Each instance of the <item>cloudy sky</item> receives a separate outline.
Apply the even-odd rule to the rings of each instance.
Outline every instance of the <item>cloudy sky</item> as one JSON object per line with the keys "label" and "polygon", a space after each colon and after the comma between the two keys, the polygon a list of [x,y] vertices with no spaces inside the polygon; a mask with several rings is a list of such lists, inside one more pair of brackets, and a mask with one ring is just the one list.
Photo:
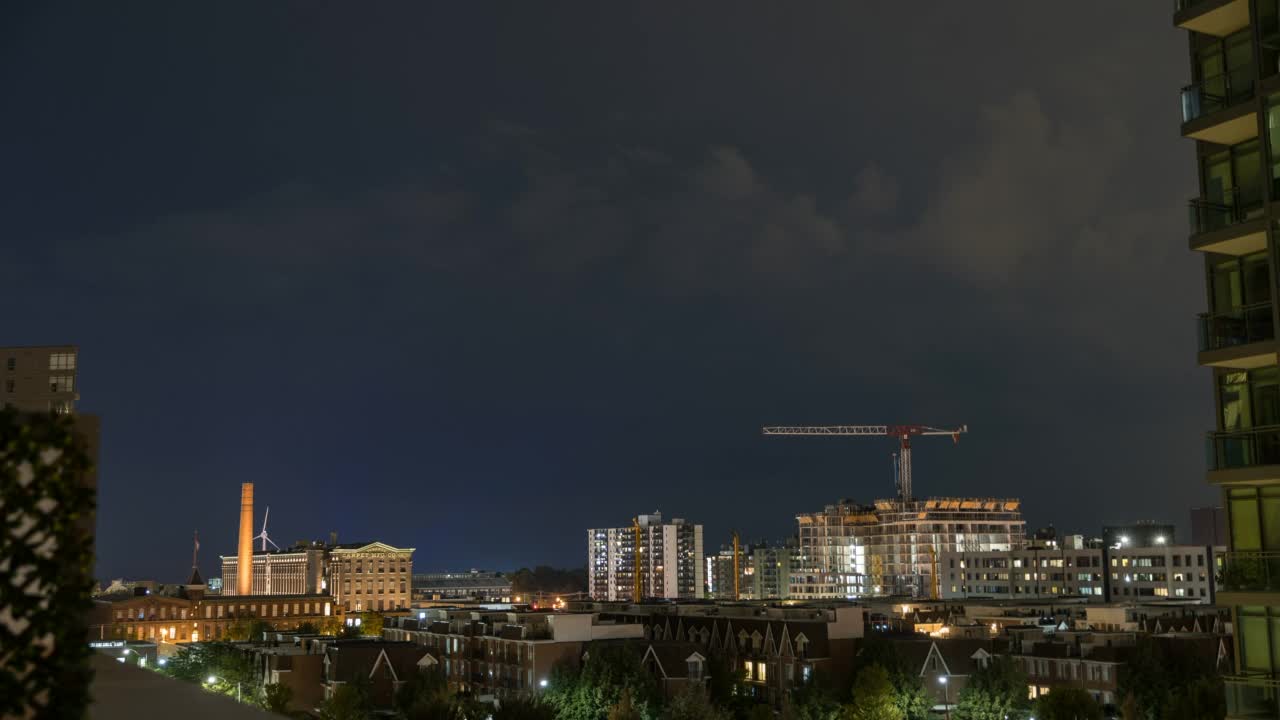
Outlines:
{"label": "cloudy sky", "polygon": [[1187,250],[1184,202],[1194,192],[1193,145],[1178,138],[1177,92],[1189,70],[1168,2],[980,3],[514,3],[483,9],[472,3],[35,4],[0,25],[1,303],[6,308],[0,344],[79,344],[81,409],[103,416],[98,573],[179,580],[198,527],[206,574],[234,544],[239,482],[254,481],[277,542],[328,535],[414,546],[420,570],[584,563],[584,530],[653,510],[705,523],[709,548],[738,528],[747,537],[779,538],[794,530],[794,515],[842,498],[891,496],[890,440],[761,438],[762,423],[969,423],[962,442],[921,441],[915,454],[917,495],[1021,496],[1029,523],[1094,534],[1103,522],[1149,518],[1186,524],[1188,508],[1215,500],[1205,483],[1203,434],[1212,424],[1209,375],[1195,366],[1194,314],[1204,308],[1200,259]]}

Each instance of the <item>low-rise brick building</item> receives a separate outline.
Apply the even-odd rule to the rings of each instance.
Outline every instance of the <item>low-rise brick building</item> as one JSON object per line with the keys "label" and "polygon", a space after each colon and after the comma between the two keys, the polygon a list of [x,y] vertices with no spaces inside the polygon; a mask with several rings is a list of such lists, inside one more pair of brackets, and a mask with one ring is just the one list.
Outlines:
{"label": "low-rise brick building", "polygon": [[470,609],[431,609],[420,611],[417,617],[389,618],[383,632],[385,639],[408,641],[424,646],[439,662],[451,689],[480,696],[509,697],[540,690],[556,664],[562,660],[577,665],[588,642],[601,640],[640,639],[642,630],[641,625],[603,620],[595,613],[493,611]]}

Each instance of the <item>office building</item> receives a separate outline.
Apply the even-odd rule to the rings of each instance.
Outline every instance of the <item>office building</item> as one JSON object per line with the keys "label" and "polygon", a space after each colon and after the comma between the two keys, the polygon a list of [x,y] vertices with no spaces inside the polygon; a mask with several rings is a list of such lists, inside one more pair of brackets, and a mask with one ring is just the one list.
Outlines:
{"label": "office building", "polygon": [[1107,525],[1103,527],[1102,541],[1105,546],[1114,548],[1119,547],[1156,547],[1177,542],[1175,528],[1172,524],[1147,521],[1141,521],[1126,525]]}
{"label": "office building", "polygon": [[942,599],[981,598],[1023,600],[1031,599],[1081,597],[1097,602],[1157,599],[1184,599],[1209,604],[1215,599],[1213,556],[1209,548],[1202,546],[1109,547],[1077,548],[1032,545],[1016,550],[992,552],[951,552],[940,554],[941,594]]}
{"label": "office building", "polygon": [[899,500],[878,500],[872,505],[862,505],[843,500],[819,512],[798,514],[798,563],[791,571],[789,596],[798,599],[835,599],[887,594],[921,596],[931,594],[933,567],[939,554],[964,550],[972,552],[1003,551],[1020,548],[1025,543],[1025,527],[1018,500],[987,498],[930,498],[903,503]]}
{"label": "office building", "polygon": [[[317,543],[303,544],[281,550],[251,551],[252,575],[249,596],[285,594],[330,594],[343,610],[352,612],[379,611],[408,608],[411,604],[410,584],[413,548],[400,548],[379,542],[330,546]],[[232,596],[239,593],[240,556],[221,556],[223,596]]]}
{"label": "office building", "polygon": [[703,526],[677,518],[665,522],[660,512],[636,517],[633,526],[587,530],[588,568],[588,593],[593,598],[601,600],[632,600],[635,594],[636,559],[639,558],[640,591],[643,598],[685,599],[703,598],[705,594],[705,568],[703,550]]}
{"label": "office building", "polygon": [[412,556],[415,548],[400,548],[379,542],[335,545],[328,548],[328,581],[330,591],[343,611],[379,611],[408,608],[411,602]]}
{"label": "office building", "polygon": [[1198,193],[1190,202],[1190,249],[1204,255],[1205,311],[1199,318],[1198,364],[1210,372],[1215,414],[1208,438],[1208,483],[1221,490],[1227,514],[1228,546],[1218,590],[1218,604],[1232,608],[1236,639],[1235,676],[1227,679],[1227,716],[1233,717],[1275,712],[1275,678],[1280,672],[1280,636],[1272,630],[1280,623],[1280,488],[1280,366],[1278,362],[1275,252],[1279,212],[1274,204],[1280,197],[1280,50],[1272,39],[1280,29],[1280,9],[1273,0],[1184,0],[1175,6],[1174,25],[1188,32],[1189,85],[1182,89],[1182,136],[1193,141]]}
{"label": "office building", "polygon": [[781,544],[757,544],[750,549],[747,578],[750,582],[750,593],[752,598],[765,600],[790,598],[790,580],[793,569],[799,566],[800,551],[797,538],[791,537]]}
{"label": "office building", "polygon": [[[299,594],[317,594],[327,591],[326,547],[309,545],[280,550],[261,551],[250,551],[252,570],[248,595]],[[239,556],[220,556],[222,568],[222,582],[227,590],[222,594],[231,595],[240,594],[239,575]]]}
{"label": "office building", "polygon": [[465,572],[420,573],[412,575],[412,599],[414,603],[441,600],[458,599],[488,601],[510,601],[514,596],[512,581],[501,573],[473,570]]}
{"label": "office building", "polygon": [[1223,546],[1227,545],[1226,520],[1226,515],[1222,507],[1201,507],[1190,510],[1191,537],[1190,544],[1205,546]]}
{"label": "office building", "polygon": [[182,643],[233,639],[233,626],[243,626],[246,621],[260,619],[277,630],[295,629],[304,622],[318,626],[329,617],[341,617],[341,611],[335,608],[331,597],[324,595],[278,595],[261,597],[225,595],[207,596],[197,590],[176,596],[154,594],[135,596],[112,602],[97,602],[90,615],[89,639],[94,641],[113,640],[133,640],[166,643]]}

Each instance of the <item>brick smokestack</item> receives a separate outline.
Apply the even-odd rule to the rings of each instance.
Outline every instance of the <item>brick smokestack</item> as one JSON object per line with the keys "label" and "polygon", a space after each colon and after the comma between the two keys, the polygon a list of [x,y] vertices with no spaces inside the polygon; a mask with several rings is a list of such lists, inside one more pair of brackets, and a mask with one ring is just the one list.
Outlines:
{"label": "brick smokestack", "polygon": [[252,576],[253,552],[252,548],[253,534],[253,483],[243,483],[241,493],[241,507],[239,533],[236,595],[250,595],[252,591]]}

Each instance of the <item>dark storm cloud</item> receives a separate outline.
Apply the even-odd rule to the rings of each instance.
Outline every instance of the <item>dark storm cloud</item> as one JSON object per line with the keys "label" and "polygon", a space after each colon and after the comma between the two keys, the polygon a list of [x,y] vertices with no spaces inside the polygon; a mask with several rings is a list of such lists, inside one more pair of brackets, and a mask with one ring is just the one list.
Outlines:
{"label": "dark storm cloud", "polygon": [[[1175,102],[1185,52],[1162,4],[1077,3],[1061,16],[1033,3],[860,8],[834,2],[800,11],[771,4],[537,12],[409,8],[358,12],[303,5],[273,17],[246,6],[219,18],[33,13],[10,45],[4,70],[25,113],[0,119],[17,165],[2,203],[8,237],[29,238],[0,267],[6,302],[27,308],[2,341],[81,343],[84,407],[105,415],[101,572],[160,575],[183,562],[179,546],[162,563],[127,550],[149,537],[232,536],[235,511],[213,491],[254,478],[284,537],[340,532],[418,546],[421,567],[579,562],[581,529],[654,508],[706,522],[711,547],[733,526],[752,536],[789,532],[793,514],[845,496],[869,499],[889,492],[886,444],[762,441],[757,426],[773,422],[968,422],[974,431],[961,442],[920,448],[917,487],[923,492],[1024,496],[1030,521],[1092,532],[1100,521],[1148,517],[1183,522],[1187,506],[1206,500],[1199,433],[1211,425],[1206,377],[1194,367],[1192,321],[1203,294],[1179,209],[1194,182],[1190,146],[1176,138]],[[174,489],[195,489],[209,514],[175,515],[168,504]],[[76,133],[53,86],[81,92]]]}

